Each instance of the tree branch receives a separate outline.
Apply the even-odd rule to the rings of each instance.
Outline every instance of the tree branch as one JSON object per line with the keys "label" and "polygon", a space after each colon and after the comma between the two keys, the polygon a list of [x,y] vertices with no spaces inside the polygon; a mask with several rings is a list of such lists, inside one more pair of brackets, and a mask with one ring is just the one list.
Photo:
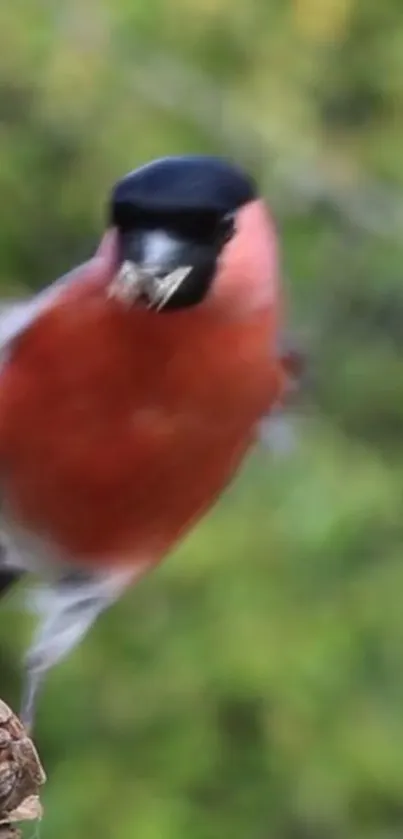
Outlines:
{"label": "tree branch", "polygon": [[42,815],[42,810],[39,798],[39,790],[46,780],[45,774],[35,747],[19,719],[4,702],[0,699],[0,839],[18,839],[21,835],[16,823],[24,821],[40,819]]}

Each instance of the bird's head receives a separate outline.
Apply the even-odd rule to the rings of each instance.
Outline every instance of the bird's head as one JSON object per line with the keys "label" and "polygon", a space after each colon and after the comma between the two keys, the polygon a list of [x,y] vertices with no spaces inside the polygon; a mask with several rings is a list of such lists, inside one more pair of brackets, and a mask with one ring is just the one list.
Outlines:
{"label": "bird's head", "polygon": [[277,265],[275,235],[264,204],[259,198],[255,184],[242,170],[223,159],[206,156],[176,156],[154,161],[128,174],[116,184],[112,192],[109,209],[110,223],[118,231],[119,271],[110,288],[110,293],[131,305],[135,304],[166,312],[194,307],[215,297],[218,290],[222,299],[241,289],[256,296],[270,293],[270,276],[275,274]]}

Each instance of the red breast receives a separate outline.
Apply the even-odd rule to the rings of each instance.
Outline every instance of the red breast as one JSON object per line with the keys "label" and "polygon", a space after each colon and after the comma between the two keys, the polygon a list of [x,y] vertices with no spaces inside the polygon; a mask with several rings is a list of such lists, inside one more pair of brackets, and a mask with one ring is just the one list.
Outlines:
{"label": "red breast", "polygon": [[164,314],[138,305],[128,308],[107,296],[105,282],[75,283],[20,336],[1,375],[0,427],[3,487],[8,508],[23,525],[45,535],[84,565],[132,561],[149,556],[156,562],[210,506],[232,477],[253,440],[256,422],[282,394],[282,372],[275,354],[278,311],[277,263],[274,232],[262,202],[254,201],[241,208],[237,221],[237,234],[222,253],[210,293],[201,305]]}

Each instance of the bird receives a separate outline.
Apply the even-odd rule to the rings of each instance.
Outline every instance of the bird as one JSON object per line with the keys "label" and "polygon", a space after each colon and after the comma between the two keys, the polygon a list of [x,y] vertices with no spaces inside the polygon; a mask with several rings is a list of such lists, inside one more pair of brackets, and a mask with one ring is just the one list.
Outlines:
{"label": "bird", "polygon": [[38,694],[48,671],[74,649],[100,615],[147,572],[156,567],[213,506],[236,475],[248,452],[259,440],[261,424],[277,413],[290,379],[286,356],[279,351],[283,307],[277,227],[254,179],[230,159],[205,155],[179,155],[150,161],[120,178],[111,188],[105,212],[105,228],[94,256],[28,299],[3,306],[0,313],[0,451],[1,517],[0,596],[27,574],[41,579],[39,587],[28,590],[29,602],[40,617],[25,659],[21,718],[29,731],[34,724]]}

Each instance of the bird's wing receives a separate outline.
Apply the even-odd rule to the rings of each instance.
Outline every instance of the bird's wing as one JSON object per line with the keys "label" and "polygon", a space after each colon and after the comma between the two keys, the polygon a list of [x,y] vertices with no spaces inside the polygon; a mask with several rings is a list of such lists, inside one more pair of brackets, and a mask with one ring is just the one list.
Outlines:
{"label": "bird's wing", "polygon": [[293,410],[295,397],[303,387],[306,368],[306,356],[301,347],[299,341],[289,334],[281,334],[278,342],[277,357],[282,369],[284,377],[284,391],[281,398],[259,422],[256,429],[257,440],[276,454],[287,455],[295,451],[297,439],[295,424],[296,415]]}
{"label": "bird's wing", "polygon": [[26,328],[35,316],[37,311],[36,297],[29,298],[31,299],[8,301],[0,301],[0,353],[4,350],[12,340]]}
{"label": "bird's wing", "polygon": [[[26,299],[10,300],[0,300],[0,367],[4,362],[7,355],[7,351],[13,340],[27,328],[35,319],[49,299],[49,289],[44,292]],[[2,543],[2,534],[0,534],[0,598],[24,575],[24,570],[14,556]]]}
{"label": "bird's wing", "polygon": [[[5,352],[9,344],[26,326],[32,318],[32,298],[23,300],[0,300],[0,365],[4,358]],[[9,552],[3,543],[0,535],[0,597],[7,593],[10,588],[20,579],[24,572],[10,560]]]}
{"label": "bird's wing", "polygon": [[55,300],[66,285],[73,282],[82,275],[83,265],[70,271],[55,281],[38,293],[28,298],[18,300],[0,300],[0,361],[4,351],[16,337],[25,331],[32,322]]}

